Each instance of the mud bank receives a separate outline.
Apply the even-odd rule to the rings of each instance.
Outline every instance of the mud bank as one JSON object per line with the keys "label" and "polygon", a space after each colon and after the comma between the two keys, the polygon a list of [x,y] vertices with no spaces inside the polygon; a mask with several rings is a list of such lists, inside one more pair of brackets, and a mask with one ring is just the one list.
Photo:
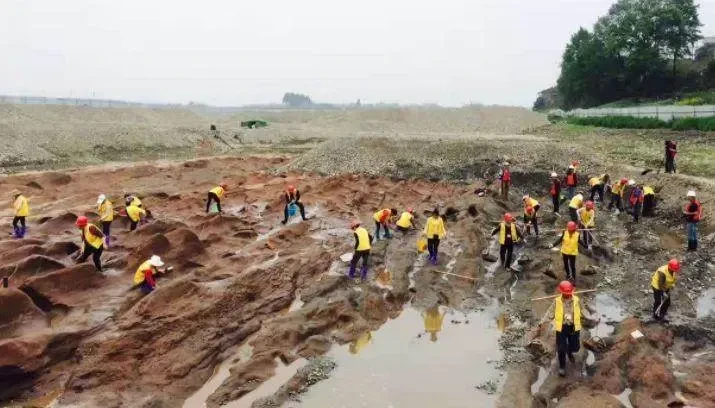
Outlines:
{"label": "mud bank", "polygon": [[[581,349],[565,380],[554,375],[554,339],[545,316],[551,302],[532,302],[530,298],[552,294],[563,275],[559,253],[547,250],[566,220],[547,213],[542,216],[543,237],[530,237],[517,249],[514,271],[506,271],[493,261],[499,252],[490,232],[505,211],[519,212],[519,190],[506,202],[491,193],[478,198],[469,185],[354,175],[323,177],[311,173],[279,172],[290,164],[286,157],[217,159],[17,175],[0,180],[3,189],[21,188],[30,197],[32,209],[26,240],[0,240],[0,271],[13,273],[9,289],[0,289],[0,402],[10,403],[54,396],[56,406],[163,407],[274,406],[299,407],[386,405],[430,406],[447,400],[461,406],[541,407],[562,406],[619,406],[625,397],[633,407],[653,407],[679,400],[699,407],[714,403],[709,356],[713,356],[712,277],[712,236],[705,240],[699,253],[683,255],[673,236],[664,233],[672,207],[660,208],[656,217],[633,226],[625,215],[608,214],[599,207],[597,245],[578,258],[578,287],[600,289],[583,297],[589,313],[582,341],[603,340]],[[341,255],[352,251],[353,240],[347,224],[356,217],[371,227],[373,211],[387,207],[416,208],[418,226],[436,205],[445,216],[448,234],[440,246],[440,265],[429,264],[415,249],[416,231],[374,243],[368,281],[361,283],[348,281]],[[93,266],[73,264],[80,238],[73,224],[77,214],[97,219],[93,203],[101,192],[120,205],[123,191],[138,194],[152,214],[151,222],[130,233],[123,218],[114,222],[112,246],[103,254],[105,273],[95,272]],[[673,301],[670,327],[649,324],[649,275],[670,256],[682,257],[686,269]],[[159,279],[156,292],[144,297],[130,287],[135,267],[155,253],[175,269]],[[288,183],[299,187],[310,219],[282,224],[281,193]],[[223,179],[230,184],[222,216],[204,214],[206,191]],[[542,175],[524,174],[524,180],[538,181]],[[630,336],[635,329],[645,334],[637,341]]]}

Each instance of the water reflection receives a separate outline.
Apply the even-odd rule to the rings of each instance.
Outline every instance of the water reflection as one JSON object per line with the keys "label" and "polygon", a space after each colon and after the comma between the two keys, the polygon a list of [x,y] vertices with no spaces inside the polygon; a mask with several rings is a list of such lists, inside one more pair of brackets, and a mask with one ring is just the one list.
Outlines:
{"label": "water reflection", "polygon": [[422,312],[422,316],[424,320],[424,328],[426,332],[430,334],[430,339],[432,342],[436,342],[438,338],[438,333],[442,330],[443,320],[447,310],[441,312],[438,305],[436,305]]}
{"label": "water reflection", "polygon": [[355,355],[359,354],[361,350],[371,342],[372,338],[372,333],[368,331],[362,334],[349,345],[349,350],[351,354]]}

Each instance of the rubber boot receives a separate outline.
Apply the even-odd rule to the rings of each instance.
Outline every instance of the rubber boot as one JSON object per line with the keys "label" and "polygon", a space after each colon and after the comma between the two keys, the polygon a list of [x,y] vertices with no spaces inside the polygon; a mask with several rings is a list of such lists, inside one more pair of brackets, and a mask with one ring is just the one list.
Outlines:
{"label": "rubber boot", "polygon": [[384,233],[385,238],[390,239],[392,238],[392,234],[391,234],[389,229],[386,229],[385,234]]}
{"label": "rubber boot", "polygon": [[110,248],[110,237],[108,234],[104,239],[104,245],[106,249]]}
{"label": "rubber boot", "polygon": [[12,227],[14,228],[14,232],[13,237],[17,239],[22,238],[21,236],[20,229],[19,227]]}
{"label": "rubber boot", "polygon": [[351,264],[349,270],[348,277],[351,279],[353,279],[355,275],[356,270],[356,266]]}
{"label": "rubber boot", "polygon": [[437,265],[438,263],[438,255],[436,252],[432,259],[432,261],[433,265]]}
{"label": "rubber boot", "polygon": [[20,227],[20,238],[24,238],[26,233],[27,228],[25,227]]}
{"label": "rubber boot", "polygon": [[368,269],[366,265],[363,265],[361,268],[361,278],[364,282],[367,278]]}

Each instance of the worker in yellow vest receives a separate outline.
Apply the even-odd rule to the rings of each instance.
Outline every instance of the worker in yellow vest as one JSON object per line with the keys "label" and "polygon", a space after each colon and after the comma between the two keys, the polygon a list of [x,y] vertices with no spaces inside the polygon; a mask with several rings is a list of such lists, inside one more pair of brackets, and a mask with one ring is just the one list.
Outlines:
{"label": "worker in yellow vest", "polygon": [[553,327],[556,334],[556,346],[558,357],[559,367],[558,372],[559,376],[565,376],[566,358],[568,358],[571,363],[575,363],[573,354],[579,351],[580,347],[580,331],[582,327],[580,301],[579,297],[574,294],[574,286],[570,281],[561,281],[558,287],[560,295],[555,298],[553,317]]}
{"label": "worker in yellow vest", "polygon": [[443,220],[439,213],[439,209],[435,208],[430,217],[427,219],[423,234],[427,237],[427,243],[429,255],[428,260],[430,260],[434,266],[438,264],[438,251],[440,240],[444,238],[446,232]]}
{"label": "worker in yellow vest", "polygon": [[136,196],[129,193],[125,193],[124,195],[125,203],[125,207],[127,207],[131,205],[141,208],[143,207],[143,204],[141,200],[137,197]]}
{"label": "worker in yellow vest", "polygon": [[583,205],[584,199],[583,195],[579,193],[572,197],[569,203],[569,212],[571,221],[576,222],[578,221],[578,216],[577,212]]}
{"label": "worker in yellow vest", "polygon": [[110,244],[111,224],[114,218],[114,210],[112,202],[103,194],[100,194],[97,199],[98,211],[99,216],[102,227],[102,231],[104,235],[104,243],[106,248],[109,248]]}
{"label": "worker in yellow vest", "polygon": [[611,198],[610,202],[608,206],[608,210],[610,210],[615,206],[618,210],[622,212],[624,210],[623,205],[623,197],[624,191],[629,179],[623,178],[617,182],[612,185],[611,190]]}
{"label": "worker in yellow vest", "polygon": [[553,245],[554,249],[557,245],[561,244],[561,251],[566,277],[566,279],[575,284],[576,278],[576,258],[578,255],[578,249],[580,233],[577,230],[577,225],[574,221],[567,222],[567,228]]}
{"label": "worker in yellow vest", "polygon": [[82,253],[77,259],[77,263],[83,263],[91,254],[97,271],[102,272],[101,255],[103,251],[104,235],[95,224],[89,224],[87,217],[83,216],[79,216],[77,219],[75,224],[77,228],[81,230],[82,246]]}
{"label": "worker in yellow vest", "polygon": [[216,202],[218,213],[222,213],[221,204],[221,200],[224,196],[227,189],[227,183],[221,183],[220,185],[213,188],[208,192],[206,207],[206,213],[208,213],[212,202]]}
{"label": "worker in yellow vest", "polygon": [[396,223],[397,229],[405,233],[411,229],[415,229],[414,220],[414,209],[410,207],[405,211],[403,211]]}
{"label": "worker in yellow vest", "polygon": [[424,327],[426,332],[430,334],[430,341],[436,342],[438,338],[438,334],[442,329],[444,317],[447,312],[440,312],[438,303],[429,308],[422,313],[422,316],[424,320]]}
{"label": "worker in yellow vest", "polygon": [[521,233],[517,227],[513,217],[510,213],[505,213],[503,219],[503,220],[491,233],[492,236],[498,233],[498,241],[500,245],[500,261],[504,269],[510,269],[514,245],[521,240]]}
{"label": "worker in yellow vest", "polygon": [[149,259],[142,263],[136,270],[133,280],[134,285],[139,287],[141,291],[145,294],[152,292],[156,288],[155,276],[162,272],[158,268],[165,265],[159,256],[153,254]]}
{"label": "worker in yellow vest", "polygon": [[647,217],[653,217],[655,209],[656,202],[654,189],[650,186],[644,185],[643,188],[644,200],[643,198],[642,216]]}
{"label": "worker in yellow vest", "polygon": [[591,229],[595,228],[595,206],[592,200],[585,203],[585,207],[578,210],[579,225],[582,230],[582,236],[583,242],[585,247],[589,250],[591,249],[591,244],[593,239]]}
{"label": "worker in yellow vest", "polygon": [[540,203],[536,200],[532,198],[528,194],[523,196],[522,202],[523,200],[524,209],[523,220],[526,230],[526,234],[530,235],[531,231],[531,227],[533,224],[535,235],[539,236],[538,227],[538,212],[540,208]]}
{"label": "worker in yellow vest", "polygon": [[360,221],[355,220],[351,224],[351,229],[353,232],[355,240],[354,253],[350,263],[350,267],[348,275],[350,279],[354,279],[355,275],[357,264],[361,258],[363,260],[361,268],[361,277],[362,281],[365,281],[367,277],[369,256],[371,248],[371,243],[373,238],[366,229],[362,227]]}
{"label": "worker in yellow vest", "polygon": [[374,213],[373,218],[375,222],[375,239],[380,240],[380,231],[381,227],[385,230],[385,238],[391,238],[392,236],[390,232],[389,225],[396,218],[398,213],[396,209],[392,208],[393,209],[385,209],[378,211]]}
{"label": "worker in yellow vest", "polygon": [[677,276],[681,268],[680,263],[677,259],[671,259],[668,264],[662,266],[652,275],[651,282],[654,297],[653,312],[653,316],[656,321],[668,322],[666,317],[668,309],[670,305],[670,291],[675,285],[677,280]]}
{"label": "worker in yellow vest", "polygon": [[136,230],[137,224],[143,220],[146,216],[146,211],[143,209],[133,204],[125,208],[128,217],[130,221],[130,231]]}
{"label": "worker in yellow vest", "polygon": [[18,190],[16,189],[12,191],[14,215],[12,223],[13,229],[14,237],[20,239],[24,237],[26,233],[26,217],[29,216],[29,200]]}
{"label": "worker in yellow vest", "polygon": [[606,174],[603,174],[597,177],[593,177],[588,180],[588,183],[590,187],[590,195],[589,200],[593,202],[597,194],[599,201],[603,203],[604,201],[605,186],[607,185],[610,180],[610,175]]}

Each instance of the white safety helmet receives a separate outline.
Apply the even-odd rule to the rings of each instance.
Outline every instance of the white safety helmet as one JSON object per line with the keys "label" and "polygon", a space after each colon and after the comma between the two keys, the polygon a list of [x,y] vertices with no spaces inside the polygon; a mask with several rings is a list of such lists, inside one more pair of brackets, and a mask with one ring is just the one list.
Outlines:
{"label": "white safety helmet", "polygon": [[568,169],[573,169],[571,170],[575,169],[575,166],[574,165],[570,165],[569,164]]}
{"label": "white safety helmet", "polygon": [[155,255],[152,255],[149,261],[150,265],[154,266],[155,267],[160,267],[164,265],[164,263],[159,256]]}
{"label": "white safety helmet", "polygon": [[556,172],[552,172],[550,175],[551,178],[555,178],[559,176],[557,174]]}
{"label": "white safety helmet", "polygon": [[687,192],[687,197],[696,197],[696,192],[693,190],[691,190]]}
{"label": "white safety helmet", "polygon": [[106,197],[104,194],[100,194],[97,199],[97,204],[100,204],[105,201]]}
{"label": "white safety helmet", "polygon": [[631,179],[628,181],[628,185],[631,186],[635,185],[636,184],[635,180]]}
{"label": "white safety helmet", "polygon": [[531,195],[527,194],[523,196],[522,199],[522,200],[526,200],[527,199],[531,197],[529,196]]}

